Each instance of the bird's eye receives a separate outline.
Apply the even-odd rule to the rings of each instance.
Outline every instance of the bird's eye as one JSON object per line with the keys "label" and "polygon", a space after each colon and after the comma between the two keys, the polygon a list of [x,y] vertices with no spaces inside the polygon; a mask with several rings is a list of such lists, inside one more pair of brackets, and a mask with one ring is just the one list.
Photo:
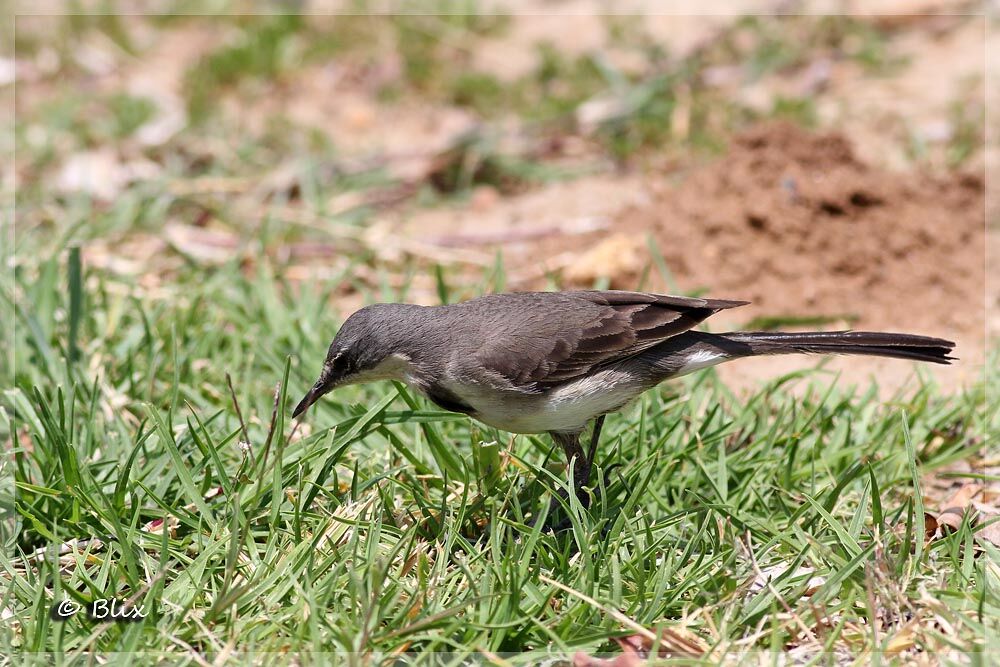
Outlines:
{"label": "bird's eye", "polygon": [[350,367],[350,360],[343,350],[339,350],[330,360],[331,367],[338,372],[343,373],[347,372]]}
{"label": "bird's eye", "polygon": [[342,351],[335,351],[337,352],[332,351],[328,354],[324,364],[325,367],[332,369],[342,365],[342,361],[343,357]]}

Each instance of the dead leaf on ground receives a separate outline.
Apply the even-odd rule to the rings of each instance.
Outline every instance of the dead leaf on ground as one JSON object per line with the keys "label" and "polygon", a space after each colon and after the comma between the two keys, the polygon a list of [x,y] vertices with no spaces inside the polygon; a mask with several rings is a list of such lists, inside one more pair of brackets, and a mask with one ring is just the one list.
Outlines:
{"label": "dead leaf on ground", "polygon": [[615,234],[580,255],[575,262],[564,271],[563,276],[570,284],[591,284],[599,278],[636,274],[642,267],[641,242],[634,237],[624,234]]}
{"label": "dead leaf on ground", "polygon": [[943,505],[936,519],[938,523],[956,531],[960,526],[967,510],[971,508],[972,501],[982,490],[982,485],[975,483],[966,483],[959,488]]}
{"label": "dead leaf on ground", "polygon": [[157,178],[162,170],[160,166],[148,160],[138,159],[126,162],[122,160],[116,151],[106,148],[73,153],[64,162],[56,178],[55,189],[62,193],[84,193],[102,201],[111,201],[128,185],[135,182]]}
{"label": "dead leaf on ground", "polygon": [[924,519],[925,539],[929,541],[934,539],[940,536],[939,530],[940,526],[937,518],[933,513],[925,512]]}
{"label": "dead leaf on ground", "polygon": [[1000,547],[1000,521],[994,521],[982,529],[975,532],[975,536],[981,539],[989,542],[995,546]]}
{"label": "dead leaf on ground", "polygon": [[925,515],[925,528],[928,539],[934,539],[959,529],[967,513],[971,516],[971,524],[976,527],[974,535],[979,541],[987,541],[1000,547],[1000,509],[991,503],[981,502],[980,499],[985,497],[987,488],[979,483],[968,482],[962,485],[948,500],[941,504],[941,510],[935,514],[928,511]]}
{"label": "dead leaf on ground", "polygon": [[[119,275],[138,276],[150,271],[155,265],[159,271],[172,267],[173,262],[162,260],[166,244],[163,239],[152,234],[134,233],[125,238],[95,239],[82,247],[84,263],[91,268],[105,270]],[[159,260],[154,266],[154,260]]]}
{"label": "dead leaf on ground", "polygon": [[[787,563],[778,563],[778,564],[761,568],[752,581],[749,588],[749,593],[757,593],[765,589],[769,584],[782,576],[788,571]],[[796,568],[791,577],[795,579],[808,579],[806,588],[803,592],[803,597],[808,597],[815,593],[826,581],[825,577],[819,576],[813,576],[816,570],[811,567],[801,566]]]}
{"label": "dead leaf on ground", "polygon": [[174,516],[169,516],[165,519],[161,518],[155,519],[147,523],[143,527],[144,531],[154,534],[162,534],[165,530],[171,539],[175,539],[177,534],[177,529],[179,525],[179,520]]}
{"label": "dead leaf on ground", "polygon": [[889,641],[885,649],[885,653],[890,656],[894,656],[906,650],[913,648],[916,644],[916,628],[918,624],[915,619],[902,627]]}
{"label": "dead leaf on ground", "polygon": [[643,664],[644,660],[629,644],[620,640],[616,640],[623,652],[613,658],[606,659],[591,656],[581,651],[574,654],[573,663],[574,667],[637,667]]}
{"label": "dead leaf on ground", "polygon": [[164,235],[168,243],[181,253],[190,257],[195,260],[211,264],[222,264],[232,259],[236,253],[239,246],[240,240],[236,235],[222,231],[206,229],[189,225],[175,224],[169,224],[164,229]]}
{"label": "dead leaf on ground", "polygon": [[[653,640],[643,635],[635,634],[613,639],[621,649],[622,653],[612,658],[600,658],[589,655],[581,651],[576,653],[573,660],[574,667],[638,667],[653,654]],[[661,658],[674,657],[698,657],[707,654],[711,648],[700,636],[683,627],[661,629],[657,634],[659,647],[655,657]]]}

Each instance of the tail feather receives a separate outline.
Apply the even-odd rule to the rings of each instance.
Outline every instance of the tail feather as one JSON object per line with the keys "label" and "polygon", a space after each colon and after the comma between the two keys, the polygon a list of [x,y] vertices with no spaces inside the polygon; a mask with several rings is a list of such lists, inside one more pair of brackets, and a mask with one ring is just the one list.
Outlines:
{"label": "tail feather", "polygon": [[949,364],[955,357],[949,356],[955,345],[952,341],[931,337],[907,334],[857,331],[840,331],[836,332],[815,332],[795,333],[773,332],[736,332],[724,334],[725,338],[733,342],[749,346],[752,355],[802,353],[867,355],[932,362],[942,364]]}

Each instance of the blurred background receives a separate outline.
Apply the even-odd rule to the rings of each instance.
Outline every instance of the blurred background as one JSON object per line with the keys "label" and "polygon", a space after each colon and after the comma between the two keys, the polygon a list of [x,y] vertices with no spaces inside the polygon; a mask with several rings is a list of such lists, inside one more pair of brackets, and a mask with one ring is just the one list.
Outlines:
{"label": "blurred background", "polygon": [[[117,2],[22,7],[25,11],[78,10],[76,15],[17,16],[11,53],[0,66],[1,93],[14,103],[14,169],[3,176],[16,187],[15,266],[29,280],[45,278],[47,262],[79,244],[85,269],[111,293],[151,303],[186,303],[208,282],[267,275],[283,299],[313,293],[324,333],[353,309],[374,299],[437,303],[497,289],[605,288],[644,289],[754,300],[716,327],[765,328],[796,326],[904,330],[956,339],[965,364],[936,372],[947,387],[974,378],[988,338],[1000,330],[994,293],[987,294],[986,246],[997,239],[996,207],[987,215],[984,173],[996,150],[985,146],[986,95],[989,27],[978,4],[940,0],[829,3],[827,8],[788,2],[728,2],[713,16],[663,15],[677,6],[634,3],[606,16],[596,2],[528,0],[440,5],[444,15],[366,14],[388,8],[367,3],[266,5],[162,2],[145,7],[158,15],[120,15]],[[834,361],[834,368],[900,385],[913,369],[866,359]],[[775,370],[785,359],[722,370],[735,383]],[[821,9],[838,15],[794,15]]]}

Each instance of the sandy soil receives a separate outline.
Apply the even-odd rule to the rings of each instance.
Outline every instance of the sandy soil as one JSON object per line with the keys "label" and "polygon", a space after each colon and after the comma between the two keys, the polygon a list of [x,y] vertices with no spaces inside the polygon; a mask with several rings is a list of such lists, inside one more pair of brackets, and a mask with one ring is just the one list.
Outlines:
{"label": "sandy soil", "polygon": [[[737,136],[728,154],[714,163],[695,169],[679,185],[653,181],[654,198],[649,204],[629,207],[617,216],[612,232],[623,232],[640,244],[648,233],[654,236],[678,287],[687,290],[710,288],[714,294],[750,299],[757,306],[743,315],[842,315],[859,327],[917,326],[939,336],[983,329],[984,273],[984,185],[981,176],[965,173],[939,176],[915,172],[903,174],[870,166],[856,158],[849,141],[840,133],[810,133],[787,123],[764,125]],[[609,276],[614,286],[626,287],[637,280],[641,266]],[[653,286],[670,287],[657,280]],[[594,237],[584,243],[601,242]]]}

